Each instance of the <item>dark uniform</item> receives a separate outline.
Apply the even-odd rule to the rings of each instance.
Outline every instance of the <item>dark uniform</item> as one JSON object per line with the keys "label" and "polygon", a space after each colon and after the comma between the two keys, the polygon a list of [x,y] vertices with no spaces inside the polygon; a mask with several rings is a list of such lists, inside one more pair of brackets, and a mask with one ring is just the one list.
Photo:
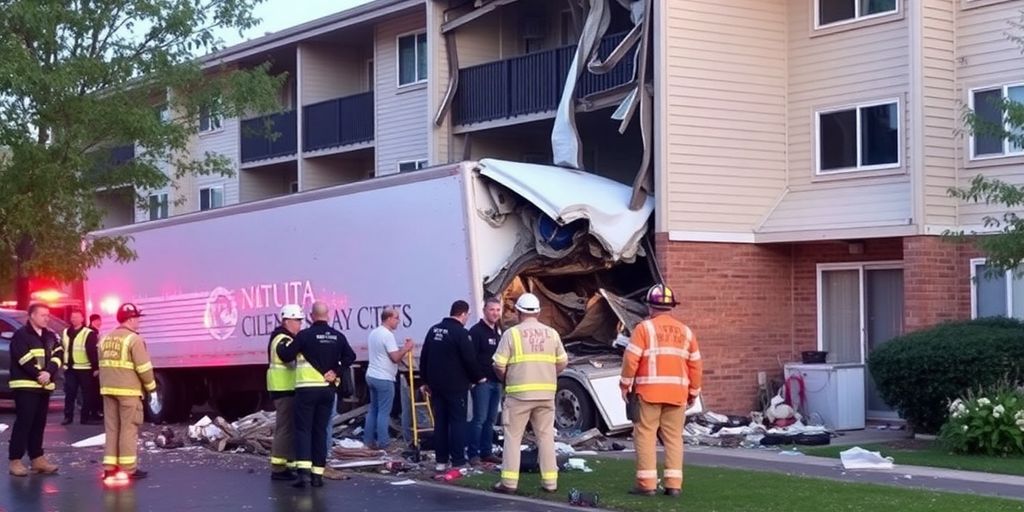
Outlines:
{"label": "dark uniform", "polygon": [[[16,415],[9,446],[9,461],[20,461],[27,451],[35,469],[37,461],[44,462],[43,439],[50,396],[55,387],[54,380],[63,361],[63,350],[55,334],[44,327],[39,333],[29,323],[15,331],[10,343],[10,387],[14,396]],[[46,384],[40,384],[37,379],[43,370],[50,374],[51,380]]]}
{"label": "dark uniform", "polygon": [[434,415],[434,443],[437,464],[442,465],[449,463],[456,467],[466,465],[467,395],[472,386],[484,377],[477,361],[468,331],[461,322],[453,318],[446,318],[428,331],[420,355],[421,375],[430,392],[431,405]]}
{"label": "dark uniform", "polygon": [[[296,361],[295,403],[295,447],[296,467],[300,476],[295,487],[304,487],[307,481],[311,481],[315,487],[323,485],[322,478],[326,465],[327,447],[326,430],[335,397],[336,387],[341,379],[341,373],[356,360],[356,356],[344,335],[324,321],[318,321],[297,335],[292,343],[277,345],[277,354],[284,363]],[[332,384],[325,381],[325,375],[332,370],[339,378]]]}
{"label": "dark uniform", "polygon": [[94,373],[99,371],[97,332],[86,326],[79,329],[68,328],[64,332],[62,338],[63,355],[65,404],[64,409],[65,423],[72,423],[75,406],[80,391],[82,395],[82,406],[80,416],[80,423],[98,422],[99,418],[100,398],[98,380]]}

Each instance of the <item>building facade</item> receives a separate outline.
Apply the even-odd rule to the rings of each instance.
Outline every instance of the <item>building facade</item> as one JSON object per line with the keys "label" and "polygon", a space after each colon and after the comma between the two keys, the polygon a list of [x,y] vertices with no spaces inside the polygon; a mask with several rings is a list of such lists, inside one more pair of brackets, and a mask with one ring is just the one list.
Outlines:
{"label": "building facade", "polygon": [[[945,321],[994,314],[1024,316],[1024,288],[1012,277],[971,281],[985,263],[970,247],[950,244],[941,235],[948,230],[982,230],[984,216],[1001,213],[997,206],[961,204],[947,193],[979,174],[1021,183],[1024,148],[992,137],[971,137],[961,121],[966,107],[998,122],[995,100],[1024,98],[1020,47],[1007,37],[1024,9],[1023,0],[652,0],[651,81],[654,103],[655,252],[664,277],[684,301],[677,314],[699,334],[706,362],[708,403],[717,410],[742,413],[753,409],[759,377],[778,378],[785,362],[799,360],[802,350],[827,350],[830,362],[864,363],[870,352],[896,335]],[[280,95],[281,111],[268,116],[281,136],[272,141],[251,133],[267,119],[207,119],[191,145],[196,154],[219,153],[237,162],[235,177],[189,177],[172,189],[153,192],[149,211],[111,208],[111,224],[145,220],[372,178],[449,162],[490,157],[550,164],[552,122],[583,21],[567,1],[379,0],[226,49],[203,60],[211,71],[220,66],[254,66],[267,61],[290,76]],[[634,60],[626,59],[606,75],[584,73],[579,83],[577,117],[586,169],[631,184],[644,155],[637,120],[620,134],[614,92],[632,79]],[[634,26],[628,11],[609,1],[610,22],[599,52],[605,58]],[[869,416],[892,417],[867,380],[864,395]]]}

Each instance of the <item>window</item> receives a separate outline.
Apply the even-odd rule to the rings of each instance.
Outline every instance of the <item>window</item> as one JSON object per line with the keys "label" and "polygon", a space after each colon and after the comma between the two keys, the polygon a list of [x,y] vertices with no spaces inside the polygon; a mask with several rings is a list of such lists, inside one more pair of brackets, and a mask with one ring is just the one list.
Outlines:
{"label": "window", "polygon": [[972,298],[972,318],[999,316],[1024,319],[1024,276],[1018,276],[1012,271],[995,273],[991,276],[985,259],[972,259],[971,264]]}
{"label": "window", "polygon": [[375,89],[375,82],[374,63],[374,59],[368,59],[366,68],[367,80],[367,90],[372,91]]}
{"label": "window", "polygon": [[[1007,100],[1020,103],[1024,102],[1024,85],[1010,85],[1006,86],[971,90],[970,105],[979,120],[984,124],[1010,131],[1011,127],[1007,124],[1004,116],[1003,101]],[[995,134],[981,132],[972,135],[972,158],[979,158],[1004,156],[1024,154],[1024,148],[1019,140],[1015,140]],[[1024,135],[1015,131],[1014,136]]]}
{"label": "window", "polygon": [[149,220],[158,220],[167,218],[169,213],[168,194],[166,193],[160,193],[158,194],[151,194],[149,197]]}
{"label": "window", "polygon": [[200,210],[208,210],[221,207],[223,206],[224,196],[223,186],[216,186],[214,187],[205,187],[200,189]]}
{"label": "window", "polygon": [[171,119],[170,107],[166,104],[161,104],[155,108],[156,113],[161,123],[169,123]]}
{"label": "window", "polygon": [[817,113],[818,172],[822,174],[847,171],[880,169],[898,167],[900,160],[900,125],[898,100],[883,103],[871,104]]}
{"label": "window", "polygon": [[426,160],[418,160],[414,161],[404,161],[398,162],[398,169],[399,173],[410,172],[420,170],[426,168],[428,164]]}
{"label": "window", "polygon": [[222,119],[219,110],[219,100],[214,100],[209,105],[205,105],[200,108],[199,131],[202,132],[209,132],[219,130],[222,126]]}
{"label": "window", "polygon": [[820,28],[830,25],[843,23],[890,14],[898,12],[898,0],[816,0],[815,4],[816,10],[816,27]]}
{"label": "window", "polygon": [[299,186],[298,181],[291,181],[289,185],[289,193],[297,193],[299,190]]}
{"label": "window", "polygon": [[409,85],[419,83],[427,80],[427,38],[425,32],[398,37],[398,64],[399,86]]}

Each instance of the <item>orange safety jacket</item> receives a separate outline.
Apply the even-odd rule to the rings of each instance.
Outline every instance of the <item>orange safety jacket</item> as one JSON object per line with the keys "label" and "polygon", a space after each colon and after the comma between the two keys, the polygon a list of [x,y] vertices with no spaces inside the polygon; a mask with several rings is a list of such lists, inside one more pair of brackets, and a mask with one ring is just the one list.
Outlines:
{"label": "orange safety jacket", "polygon": [[696,338],[688,327],[674,318],[663,314],[642,322],[636,326],[625,352],[620,382],[620,386],[625,389],[635,388],[636,392],[644,401],[649,403],[685,406],[689,397],[696,397],[701,391],[703,369],[700,351]]}

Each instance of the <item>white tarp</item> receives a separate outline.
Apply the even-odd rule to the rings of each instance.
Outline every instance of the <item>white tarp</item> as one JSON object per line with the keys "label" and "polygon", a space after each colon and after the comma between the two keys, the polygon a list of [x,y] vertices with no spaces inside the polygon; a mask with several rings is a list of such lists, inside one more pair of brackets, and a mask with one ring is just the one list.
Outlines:
{"label": "white tarp", "polygon": [[616,261],[636,254],[641,239],[646,231],[648,220],[654,208],[654,199],[648,196],[642,208],[635,211],[629,209],[629,202],[633,190],[628,186],[588,172],[554,166],[489,159],[482,159],[478,163],[481,174],[505,186],[531,203],[555,221],[563,225],[581,219],[589,220],[591,233]]}
{"label": "white tarp", "polygon": [[894,459],[891,457],[884,457],[878,452],[874,452],[866,450],[860,447],[855,447],[840,453],[841,460],[844,468],[848,470],[867,469],[892,469],[894,465]]}

